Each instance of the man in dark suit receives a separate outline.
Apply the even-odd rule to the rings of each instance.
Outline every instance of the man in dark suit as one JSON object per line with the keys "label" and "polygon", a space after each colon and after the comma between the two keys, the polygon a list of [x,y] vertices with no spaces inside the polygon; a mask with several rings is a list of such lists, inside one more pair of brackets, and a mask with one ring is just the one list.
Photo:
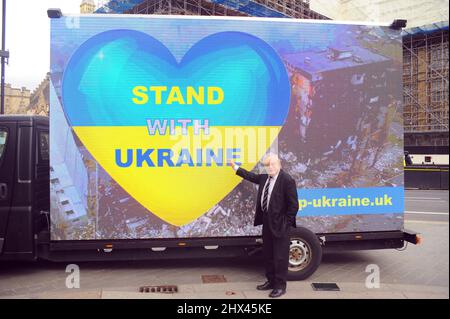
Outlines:
{"label": "man in dark suit", "polygon": [[264,284],[256,286],[258,290],[272,290],[269,297],[278,297],[282,295],[286,292],[286,280],[288,271],[290,242],[289,231],[291,227],[296,227],[296,223],[295,218],[299,208],[297,190],[295,180],[287,173],[281,169],[281,164],[277,155],[270,154],[262,160],[268,174],[256,174],[248,171],[236,165],[234,161],[230,161],[231,166],[236,172],[236,174],[249,181],[259,185],[257,199],[254,226],[263,225],[262,235],[263,239],[263,249],[265,261],[266,275],[267,280]]}

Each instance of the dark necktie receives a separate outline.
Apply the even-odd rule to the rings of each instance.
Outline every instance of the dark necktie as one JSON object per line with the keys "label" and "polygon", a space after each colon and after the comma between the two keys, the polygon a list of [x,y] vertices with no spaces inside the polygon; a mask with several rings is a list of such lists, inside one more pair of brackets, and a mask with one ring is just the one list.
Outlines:
{"label": "dark necktie", "polygon": [[262,209],[263,211],[267,211],[267,204],[268,200],[269,188],[272,178],[270,175],[264,189],[263,196]]}

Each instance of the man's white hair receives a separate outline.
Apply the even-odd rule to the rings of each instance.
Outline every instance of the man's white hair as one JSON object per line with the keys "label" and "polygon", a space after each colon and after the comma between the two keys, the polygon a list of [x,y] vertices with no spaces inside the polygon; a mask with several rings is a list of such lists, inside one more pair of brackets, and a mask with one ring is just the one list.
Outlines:
{"label": "man's white hair", "polygon": [[269,163],[271,160],[276,161],[281,168],[281,162],[277,154],[273,153],[269,153],[267,154],[266,154],[262,162],[263,162],[263,164]]}

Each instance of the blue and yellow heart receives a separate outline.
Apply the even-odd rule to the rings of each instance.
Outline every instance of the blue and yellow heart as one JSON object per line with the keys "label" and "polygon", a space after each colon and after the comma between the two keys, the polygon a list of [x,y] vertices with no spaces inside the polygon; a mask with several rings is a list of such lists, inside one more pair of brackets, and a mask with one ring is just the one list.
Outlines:
{"label": "blue and yellow heart", "polygon": [[[159,40],[144,33],[132,30],[112,30],[95,35],[83,43],[75,52],[68,63],[63,76],[62,91],[63,106],[67,120],[82,143],[106,172],[134,198],[148,210],[170,224],[181,226],[193,221],[222,199],[240,182],[227,165],[227,154],[240,155],[235,161],[242,162],[243,168],[252,169],[271,145],[284,123],[289,110],[290,86],[286,69],[275,51],[264,41],[252,35],[240,32],[221,32],[205,37],[191,47],[179,62]],[[149,123],[165,120],[168,124],[198,119],[203,124],[208,120],[209,132],[202,130],[198,136],[193,127],[189,125],[184,133],[179,125],[173,130],[151,132]]]}

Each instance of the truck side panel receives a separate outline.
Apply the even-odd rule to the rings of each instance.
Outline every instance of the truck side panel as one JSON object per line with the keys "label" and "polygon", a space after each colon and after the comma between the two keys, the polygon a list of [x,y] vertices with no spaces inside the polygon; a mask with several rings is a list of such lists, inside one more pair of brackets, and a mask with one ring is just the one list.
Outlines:
{"label": "truck side panel", "polygon": [[33,129],[31,121],[19,121],[17,124],[17,150],[15,158],[17,159],[17,165],[14,165],[16,161],[12,160],[9,164],[15,166],[11,171],[15,171],[12,182],[14,185],[14,193],[12,193],[10,211],[6,225],[4,248],[4,257],[10,254],[14,255],[19,259],[26,259],[33,258],[34,250],[34,243],[32,206],[33,168],[34,163],[33,158],[34,150]]}
{"label": "truck side panel", "polygon": [[3,253],[4,249],[6,235],[12,199],[14,192],[14,177],[16,153],[16,135],[17,125],[15,121],[2,121],[0,120],[0,195],[0,255]]}

